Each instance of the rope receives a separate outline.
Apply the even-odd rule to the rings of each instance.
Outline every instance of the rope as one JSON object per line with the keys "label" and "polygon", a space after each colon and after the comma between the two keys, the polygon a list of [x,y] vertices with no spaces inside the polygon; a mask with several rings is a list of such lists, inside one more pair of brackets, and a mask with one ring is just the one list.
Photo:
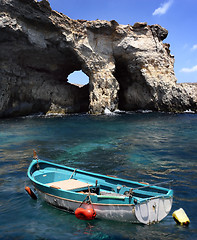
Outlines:
{"label": "rope", "polygon": [[83,200],[79,206],[79,209],[85,201],[88,196],[89,198],[89,195],[87,195],[84,200]]}
{"label": "rope", "polygon": [[94,212],[95,215],[96,213],[94,209],[93,204],[91,200],[90,193],[90,189],[88,185],[88,191],[89,191],[87,196],[85,198],[81,203],[79,206],[79,209],[81,207],[87,198],[89,198],[87,202],[85,203],[90,204],[91,204],[91,206]]}
{"label": "rope", "polygon": [[77,169],[76,167],[69,179],[71,179],[72,178],[74,174]]}

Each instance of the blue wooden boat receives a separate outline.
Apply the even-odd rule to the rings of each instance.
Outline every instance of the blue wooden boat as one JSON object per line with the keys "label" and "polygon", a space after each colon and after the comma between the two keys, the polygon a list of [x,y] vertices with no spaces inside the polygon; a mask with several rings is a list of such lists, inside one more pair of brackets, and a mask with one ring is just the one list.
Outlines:
{"label": "blue wooden boat", "polygon": [[[28,176],[38,193],[45,201],[54,206],[76,214],[79,218],[83,219],[100,218],[112,220],[131,222],[138,222],[148,224],[160,221],[167,216],[171,209],[173,197],[173,190],[159,186],[160,184],[153,185],[107,176],[89,172],[60,165],[41,160],[34,153],[34,158],[28,169]],[[90,218],[85,215],[91,214]]]}

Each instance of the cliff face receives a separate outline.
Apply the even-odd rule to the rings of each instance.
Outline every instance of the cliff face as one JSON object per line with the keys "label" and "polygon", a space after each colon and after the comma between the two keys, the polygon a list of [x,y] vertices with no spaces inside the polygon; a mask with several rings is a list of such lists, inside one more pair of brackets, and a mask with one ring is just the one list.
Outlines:
{"label": "cliff face", "polygon": [[[101,20],[92,21],[80,20],[73,20],[66,16],[51,9],[49,3],[45,0],[38,2],[31,0],[0,0],[0,104],[0,117],[28,114],[36,112],[54,112],[69,113],[87,111],[94,114],[102,113],[106,107],[112,111],[118,108],[124,110],[150,109],[154,110],[171,111],[197,110],[197,86],[193,84],[177,84],[173,68],[175,58],[170,54],[169,45],[162,42],[167,36],[167,30],[158,25],[149,26],[145,23],[137,23],[132,26],[128,25],[120,25],[114,20],[109,22]],[[72,85],[67,82],[68,75],[77,70],[82,70],[89,78],[89,84],[82,88]]]}

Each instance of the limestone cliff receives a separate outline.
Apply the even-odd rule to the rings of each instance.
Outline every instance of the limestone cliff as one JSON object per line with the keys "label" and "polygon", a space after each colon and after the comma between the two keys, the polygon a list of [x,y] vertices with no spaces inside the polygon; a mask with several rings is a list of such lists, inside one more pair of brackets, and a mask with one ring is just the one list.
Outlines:
{"label": "limestone cliff", "polygon": [[[189,109],[197,111],[197,86],[193,84],[177,84],[173,68],[174,58],[170,53],[169,44],[163,43],[168,34],[167,30],[158,25],[149,26],[145,23],[137,23],[132,26],[119,24],[114,20],[110,21],[98,20],[94,21],[78,20],[73,20],[63,14],[52,10],[47,0],[39,2],[32,0],[0,0],[0,117],[29,114],[37,112],[54,112],[68,113],[88,111],[94,114],[102,113],[106,107],[112,111],[116,109],[128,110],[147,109],[167,111],[183,111]],[[68,75],[77,70],[82,70],[89,78],[89,84],[82,88],[72,85],[67,82]]]}

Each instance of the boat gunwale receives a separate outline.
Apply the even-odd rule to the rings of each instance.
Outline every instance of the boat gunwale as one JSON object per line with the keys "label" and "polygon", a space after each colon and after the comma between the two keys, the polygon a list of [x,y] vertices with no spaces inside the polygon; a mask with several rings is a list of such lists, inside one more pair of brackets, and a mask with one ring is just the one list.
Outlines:
{"label": "boat gunwale", "polygon": [[[83,201],[79,201],[65,198],[58,196],[48,193],[45,192],[39,189],[37,190],[40,191],[42,193],[50,196],[56,198],[67,201],[71,202],[80,203]],[[92,205],[95,205],[100,206],[98,205],[106,206],[135,206],[135,204],[114,204],[108,203],[110,204],[104,203],[97,203],[91,202]],[[85,202],[84,204],[86,204]]]}
{"label": "boat gunwale", "polygon": [[[37,190],[41,192],[44,194],[54,197],[59,199],[68,201],[72,202],[81,203],[81,201],[74,200],[65,198],[58,196],[48,193],[45,192],[39,189]],[[140,203],[144,203],[151,200],[155,199],[160,198],[170,199],[174,197],[170,196],[160,196],[158,197],[153,197],[141,200]],[[108,205],[113,206],[111,205],[118,206],[134,206],[137,204],[113,204],[109,203],[111,204],[103,203],[93,203],[93,202],[90,204],[97,205]],[[80,194],[82,194],[81,192]]]}

